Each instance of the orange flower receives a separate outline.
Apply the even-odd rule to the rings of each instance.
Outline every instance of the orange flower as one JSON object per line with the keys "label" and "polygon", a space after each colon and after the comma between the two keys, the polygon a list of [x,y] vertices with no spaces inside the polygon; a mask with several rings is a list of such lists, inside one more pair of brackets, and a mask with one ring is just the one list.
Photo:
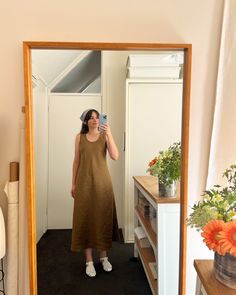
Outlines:
{"label": "orange flower", "polygon": [[219,233],[220,240],[219,242],[221,246],[221,247],[225,252],[229,252],[231,255],[236,256],[236,221],[232,221],[227,223],[226,222],[224,230]]}
{"label": "orange flower", "polygon": [[149,163],[149,167],[152,167],[157,161],[157,159],[155,158],[150,162]]}
{"label": "orange flower", "polygon": [[222,249],[221,245],[219,242],[220,239],[219,234],[223,229],[224,231],[225,223],[221,220],[210,220],[202,229],[203,231],[201,235],[204,237],[204,240],[203,240],[209,249],[215,251],[219,254],[221,255],[225,255],[226,251]]}

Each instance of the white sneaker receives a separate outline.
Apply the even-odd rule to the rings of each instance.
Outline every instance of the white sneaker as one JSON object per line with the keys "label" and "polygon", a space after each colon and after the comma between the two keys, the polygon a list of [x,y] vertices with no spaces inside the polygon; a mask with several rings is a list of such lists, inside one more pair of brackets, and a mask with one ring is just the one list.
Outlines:
{"label": "white sneaker", "polygon": [[95,277],[96,275],[96,271],[93,264],[93,261],[88,261],[90,262],[86,262],[86,274],[90,277]]}
{"label": "white sneaker", "polygon": [[108,272],[112,271],[112,266],[110,262],[108,261],[108,257],[102,257],[104,258],[100,258],[100,260],[102,264],[104,271]]}

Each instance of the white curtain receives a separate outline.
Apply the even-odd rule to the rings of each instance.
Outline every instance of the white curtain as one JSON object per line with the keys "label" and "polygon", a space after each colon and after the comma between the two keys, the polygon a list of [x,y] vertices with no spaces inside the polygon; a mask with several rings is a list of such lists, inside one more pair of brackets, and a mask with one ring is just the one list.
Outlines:
{"label": "white curtain", "polygon": [[207,188],[211,187],[215,184],[223,185],[224,183],[222,176],[223,171],[232,164],[236,164],[236,0],[225,0],[223,19],[221,40],[217,83],[216,100],[211,143],[207,184]]}
{"label": "white curtain", "polygon": [[6,194],[8,200],[8,204],[7,237],[7,268],[6,273],[7,271],[6,285],[7,295],[18,295],[18,243],[19,239],[18,222],[19,198],[19,181],[13,181],[11,182],[7,182],[5,186],[4,191]]}

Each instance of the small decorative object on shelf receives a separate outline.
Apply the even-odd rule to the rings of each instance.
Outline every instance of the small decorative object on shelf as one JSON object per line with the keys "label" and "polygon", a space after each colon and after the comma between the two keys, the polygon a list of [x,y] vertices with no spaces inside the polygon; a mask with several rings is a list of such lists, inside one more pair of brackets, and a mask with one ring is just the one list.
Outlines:
{"label": "small decorative object on shelf", "polygon": [[156,262],[149,262],[149,266],[152,273],[154,279],[157,280],[157,266]]}
{"label": "small decorative object on shelf", "polygon": [[149,163],[147,171],[152,175],[158,177],[159,189],[159,195],[165,197],[176,197],[176,183],[180,178],[181,150],[181,146],[180,142],[173,143],[166,151],[160,151],[158,155]]}
{"label": "small decorative object on shelf", "polygon": [[228,186],[223,187],[216,185],[211,189],[204,192],[203,199],[193,205],[193,211],[188,219],[188,225],[202,231],[201,235],[204,239],[204,241],[209,249],[214,251],[215,253],[214,265],[215,275],[218,280],[225,285],[236,290],[236,165],[232,165],[224,171],[223,176],[228,180]]}

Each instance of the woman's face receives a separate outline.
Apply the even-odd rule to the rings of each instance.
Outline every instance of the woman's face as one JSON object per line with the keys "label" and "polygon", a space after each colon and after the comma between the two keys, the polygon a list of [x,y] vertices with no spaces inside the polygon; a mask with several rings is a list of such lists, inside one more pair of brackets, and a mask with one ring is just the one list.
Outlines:
{"label": "woman's face", "polygon": [[88,127],[91,128],[98,128],[99,124],[99,119],[98,115],[94,112],[92,112],[90,119],[88,121]]}

